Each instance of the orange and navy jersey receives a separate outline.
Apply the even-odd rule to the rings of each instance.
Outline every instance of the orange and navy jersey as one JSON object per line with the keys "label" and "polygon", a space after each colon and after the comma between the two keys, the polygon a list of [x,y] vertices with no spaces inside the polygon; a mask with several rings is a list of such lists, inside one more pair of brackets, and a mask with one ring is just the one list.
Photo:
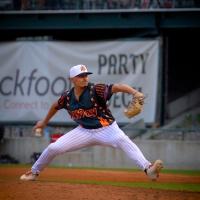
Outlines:
{"label": "orange and navy jersey", "polygon": [[79,98],[79,100],[76,99],[74,93],[74,88],[73,88],[69,91],[65,91],[58,100],[58,106],[57,108],[58,110],[63,108],[67,110],[73,120],[83,127],[87,129],[95,129],[103,127],[112,124],[115,120],[111,113],[110,109],[108,107],[107,102],[111,98],[112,94],[112,83],[111,85],[103,84],[95,84],[89,83]]}

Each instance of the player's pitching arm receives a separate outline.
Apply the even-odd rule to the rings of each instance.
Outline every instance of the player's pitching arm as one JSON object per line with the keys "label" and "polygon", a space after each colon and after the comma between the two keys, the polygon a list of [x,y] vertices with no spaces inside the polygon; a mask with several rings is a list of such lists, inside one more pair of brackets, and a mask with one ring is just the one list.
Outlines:
{"label": "player's pitching arm", "polygon": [[35,126],[33,128],[34,132],[36,129],[44,129],[45,127],[48,123],[51,118],[55,115],[58,110],[57,108],[58,104],[57,100],[56,102],[53,103],[50,108],[46,116],[43,120],[37,122]]}

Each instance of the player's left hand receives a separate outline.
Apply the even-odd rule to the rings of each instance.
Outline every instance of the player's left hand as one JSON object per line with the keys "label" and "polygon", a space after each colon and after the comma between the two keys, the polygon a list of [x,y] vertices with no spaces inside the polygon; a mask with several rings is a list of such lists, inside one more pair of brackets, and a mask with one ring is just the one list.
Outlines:
{"label": "player's left hand", "polygon": [[128,106],[124,111],[125,116],[129,118],[131,118],[137,115],[142,111],[144,103],[144,98],[145,98],[143,94],[139,92],[137,92],[133,97],[131,102],[130,102]]}

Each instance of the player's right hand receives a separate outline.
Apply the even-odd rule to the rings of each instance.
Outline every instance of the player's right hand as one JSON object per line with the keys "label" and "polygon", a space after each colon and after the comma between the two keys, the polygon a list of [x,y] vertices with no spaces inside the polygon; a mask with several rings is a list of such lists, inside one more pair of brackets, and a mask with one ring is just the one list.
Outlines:
{"label": "player's right hand", "polygon": [[33,128],[33,129],[35,136],[40,136],[40,138],[43,134],[43,130],[46,125],[43,121],[38,121],[34,127]]}
{"label": "player's right hand", "polygon": [[45,126],[43,122],[44,121],[38,121],[34,127],[33,126],[33,130],[37,130],[35,129],[39,128],[43,129]]}
{"label": "player's right hand", "polygon": [[37,129],[45,129],[43,128],[47,125],[42,121],[38,121],[34,127],[33,126],[33,131],[35,131]]}

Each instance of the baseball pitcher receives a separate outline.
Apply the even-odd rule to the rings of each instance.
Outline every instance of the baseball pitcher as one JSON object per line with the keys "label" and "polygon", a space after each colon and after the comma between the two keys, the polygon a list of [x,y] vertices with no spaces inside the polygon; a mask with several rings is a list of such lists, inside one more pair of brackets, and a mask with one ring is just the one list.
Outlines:
{"label": "baseball pitcher", "polygon": [[71,117],[78,125],[76,128],[63,135],[55,142],[48,145],[36,162],[32,166],[31,170],[22,175],[19,179],[26,181],[30,181],[35,180],[42,171],[52,160],[57,155],[77,150],[81,148],[96,145],[105,145],[121,149],[140,169],[144,171],[151,180],[156,180],[163,165],[162,160],[157,160],[153,163],[147,160],[136,144],[131,141],[127,135],[119,128],[107,104],[107,103],[114,93],[122,92],[131,94],[133,96],[133,100],[125,111],[124,115],[130,118],[138,114],[142,111],[144,100],[144,94],[125,84],[94,84],[89,82],[89,75],[93,73],[88,72],[86,65],[79,64],[81,65],[72,66],[69,72],[69,78],[74,87],[70,90],[63,93],[57,101],[52,104],[46,116],[43,120],[37,122],[33,129],[38,133],[45,127],[53,116],[61,109],[66,109]]}

